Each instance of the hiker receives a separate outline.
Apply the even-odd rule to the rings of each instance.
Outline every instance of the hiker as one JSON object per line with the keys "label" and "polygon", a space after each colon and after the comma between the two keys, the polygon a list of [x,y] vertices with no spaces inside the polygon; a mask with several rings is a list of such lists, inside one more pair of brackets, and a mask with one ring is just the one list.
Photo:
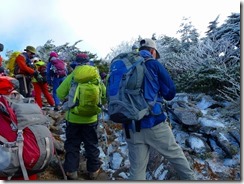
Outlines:
{"label": "hiker", "polygon": [[32,84],[31,80],[33,75],[38,81],[42,81],[43,79],[42,77],[36,69],[35,71],[32,67],[32,63],[31,60],[34,56],[36,53],[36,49],[32,46],[27,46],[21,54],[19,54],[15,60],[14,72],[14,76],[19,82],[19,92],[25,97],[32,97],[32,91],[31,93]]}
{"label": "hiker", "polygon": [[[161,106],[153,106],[153,111],[162,112],[158,115],[154,115],[150,114],[146,116],[139,121],[140,125],[140,132],[132,131],[131,125],[129,130],[130,138],[125,138],[128,144],[130,167],[130,173],[129,180],[146,180],[146,170],[149,159],[149,153],[150,147],[154,148],[159,152],[173,165],[179,176],[181,180],[195,180],[194,173],[189,164],[180,146],[176,143],[175,138],[170,127],[168,122],[166,121],[166,117]],[[139,54],[146,60],[145,64],[150,74],[154,76],[154,80],[148,80],[145,76],[144,83],[144,96],[147,101],[153,101],[156,95],[158,95],[157,101],[162,102],[162,98],[168,101],[174,99],[176,92],[175,86],[170,76],[167,71],[164,67],[158,60],[160,57],[156,47],[156,43],[151,39],[141,39],[139,49]]]}
{"label": "hiker", "polygon": [[[4,50],[4,46],[1,42],[0,44],[0,52],[1,52]],[[3,59],[0,54],[0,67],[2,67],[2,63]]]}
{"label": "hiker", "polygon": [[102,72],[101,71],[100,76],[104,84],[106,85],[107,75],[107,73],[106,72]]}
{"label": "hiker", "polygon": [[1,66],[0,69],[0,76],[6,76],[6,72],[4,67]]}
{"label": "hiker", "polygon": [[[57,57],[59,57],[57,53],[53,51],[51,53],[50,51],[50,56],[48,60],[47,67],[47,81],[49,85],[53,87],[52,92],[53,98],[55,102],[55,106],[54,109],[55,111],[59,111],[61,108],[61,104],[60,100],[57,95],[56,91],[60,84],[63,82],[67,75],[67,70],[64,62]],[[59,67],[60,65],[61,74],[57,73],[59,72]],[[58,66],[55,66],[56,63]],[[55,62],[56,61],[58,62]]]}
{"label": "hiker", "polygon": [[[48,85],[46,80],[42,82],[38,82],[35,78],[32,78],[32,83],[34,87],[34,95],[36,103],[38,104],[41,109],[43,105],[42,102],[42,92],[47,101],[50,106],[54,107],[55,103],[53,98],[51,94],[49,93],[48,89]],[[34,66],[40,73],[43,77],[44,78],[46,78],[46,63],[40,59],[36,57],[34,59],[33,57],[33,62]]]}
{"label": "hiker", "polygon": [[132,51],[137,52],[139,51],[139,49],[137,45],[135,43],[132,47]]}
{"label": "hiker", "polygon": [[73,62],[72,60],[72,64],[71,62],[70,67],[72,68],[72,72],[78,64],[75,59]]}
{"label": "hiker", "polygon": [[[99,158],[100,152],[98,146],[98,137],[97,133],[98,119],[98,113],[94,113],[93,115],[81,115],[74,112],[72,108],[66,112],[65,118],[66,120],[66,140],[64,146],[66,152],[65,156],[64,169],[68,178],[72,180],[78,179],[78,173],[80,157],[80,150],[81,144],[83,141],[85,150],[85,154],[87,161],[87,170],[89,174],[90,179],[95,179],[98,175],[100,171],[101,162]],[[72,81],[80,74],[80,76],[87,76],[92,75],[87,72],[85,73],[81,72],[75,73],[79,68],[77,67],[86,67],[88,64],[92,69],[96,70],[97,75],[97,79],[101,80],[99,74],[95,67],[90,66],[89,57],[86,53],[78,53],[76,59],[77,65],[73,72],[69,75],[67,77],[59,87],[58,86],[57,93],[58,97],[62,100],[64,100],[71,90]],[[101,97],[102,103],[106,103],[106,90],[105,86],[101,81],[101,91],[102,95]],[[90,95],[91,92],[87,93],[84,92],[84,95]],[[89,107],[85,105],[87,111]],[[90,100],[89,97],[85,100]],[[86,103],[83,100],[82,103]]]}
{"label": "hiker", "polygon": [[[79,53],[76,55],[76,59],[70,64],[70,67],[74,70],[77,65],[80,65],[80,61],[83,59],[86,59],[86,57],[90,57],[85,53]],[[94,66],[94,62],[93,61],[89,61],[89,65]]]}

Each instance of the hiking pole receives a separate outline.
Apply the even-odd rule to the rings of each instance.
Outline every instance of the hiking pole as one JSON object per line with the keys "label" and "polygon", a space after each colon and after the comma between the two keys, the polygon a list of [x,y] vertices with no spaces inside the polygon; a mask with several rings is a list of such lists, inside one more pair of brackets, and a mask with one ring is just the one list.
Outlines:
{"label": "hiking pole", "polygon": [[67,177],[64,170],[60,159],[57,153],[57,152],[56,148],[54,148],[55,150],[55,154],[58,160],[59,165],[63,175],[65,181],[66,179],[67,181]]}

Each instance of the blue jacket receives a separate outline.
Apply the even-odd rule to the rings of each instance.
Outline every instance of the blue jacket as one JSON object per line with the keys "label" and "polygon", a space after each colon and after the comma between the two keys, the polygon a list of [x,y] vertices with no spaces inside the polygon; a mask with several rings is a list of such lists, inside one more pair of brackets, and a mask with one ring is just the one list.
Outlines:
{"label": "blue jacket", "polygon": [[48,84],[51,84],[52,82],[51,83],[52,79],[51,67],[51,63],[50,60],[47,64],[47,68],[46,66],[47,70],[47,75],[46,73],[47,77],[47,80]]}
{"label": "blue jacket", "polygon": [[161,112],[163,112],[162,105],[163,100],[164,98],[167,102],[171,100],[175,97],[176,91],[174,83],[165,67],[155,59],[153,57],[149,51],[145,50],[142,50],[139,52],[141,56],[147,60],[145,63],[146,66],[153,79],[154,80],[148,80],[145,76],[144,85],[144,96],[147,101],[154,101],[156,95],[158,94],[157,102],[159,102],[154,106],[153,110],[154,114],[159,114],[157,115],[153,115],[151,114],[145,117],[141,120],[141,128],[150,128],[157,124],[161,123],[161,122],[165,121],[166,117],[164,113]]}

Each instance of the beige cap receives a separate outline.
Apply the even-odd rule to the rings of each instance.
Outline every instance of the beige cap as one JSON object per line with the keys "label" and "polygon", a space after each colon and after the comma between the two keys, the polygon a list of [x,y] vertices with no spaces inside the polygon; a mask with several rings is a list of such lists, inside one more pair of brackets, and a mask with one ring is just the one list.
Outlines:
{"label": "beige cap", "polygon": [[160,57],[160,56],[157,50],[156,44],[152,39],[146,38],[144,40],[143,38],[140,42],[140,48],[146,46],[144,47],[149,47],[155,49],[157,54],[156,59],[159,59]]}

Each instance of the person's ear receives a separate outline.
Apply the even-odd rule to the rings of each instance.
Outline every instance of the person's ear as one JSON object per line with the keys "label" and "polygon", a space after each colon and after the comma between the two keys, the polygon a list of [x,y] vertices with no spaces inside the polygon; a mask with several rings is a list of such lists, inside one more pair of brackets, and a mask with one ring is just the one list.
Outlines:
{"label": "person's ear", "polygon": [[157,54],[155,49],[150,49],[150,52],[152,56],[156,59],[156,56]]}

